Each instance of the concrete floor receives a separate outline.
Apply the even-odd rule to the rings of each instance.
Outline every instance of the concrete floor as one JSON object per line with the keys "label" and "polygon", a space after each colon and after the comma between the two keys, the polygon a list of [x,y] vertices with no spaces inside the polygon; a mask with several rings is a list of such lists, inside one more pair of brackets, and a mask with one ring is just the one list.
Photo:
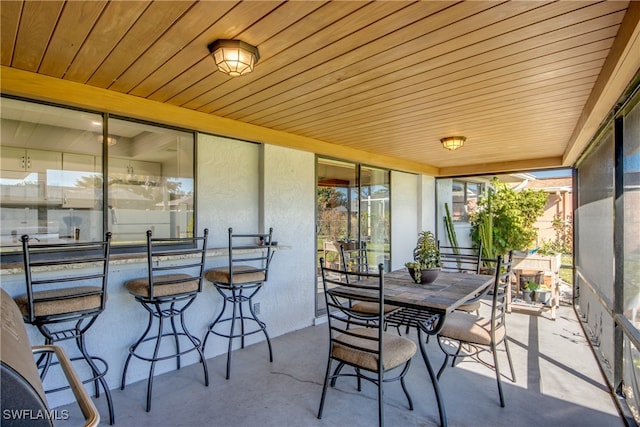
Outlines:
{"label": "concrete floor", "polygon": [[[124,391],[113,390],[117,427],[149,425],[160,426],[240,426],[244,427],[295,426],[371,426],[377,423],[376,387],[364,381],[362,392],[357,392],[354,380],[340,379],[334,389],[329,389],[322,421],[316,418],[328,350],[328,333],[326,323],[296,331],[273,339],[274,363],[269,363],[266,342],[259,343],[233,353],[231,379],[225,381],[225,356],[208,359],[210,386],[204,387],[202,367],[199,363],[155,378],[151,413],[144,412],[146,381],[128,385]],[[508,318],[508,331],[517,380],[514,384],[507,378],[502,378],[507,407],[500,408],[494,371],[471,359],[446,370],[440,381],[450,426],[591,426],[623,426],[622,422],[574,313],[570,306],[560,306],[555,322],[545,313],[534,315],[513,312]],[[432,386],[421,357],[417,353],[408,374],[407,385],[414,400],[415,410],[409,411],[399,383],[385,384],[385,423],[390,426],[437,426],[439,422]],[[434,368],[438,369],[444,357],[433,338],[428,346]],[[109,425],[105,399],[101,397],[95,401],[102,418],[101,425]],[[61,425],[70,425],[82,419],[77,409],[71,405],[60,409],[69,409],[71,417]],[[502,373],[509,375],[506,358],[502,357]]]}

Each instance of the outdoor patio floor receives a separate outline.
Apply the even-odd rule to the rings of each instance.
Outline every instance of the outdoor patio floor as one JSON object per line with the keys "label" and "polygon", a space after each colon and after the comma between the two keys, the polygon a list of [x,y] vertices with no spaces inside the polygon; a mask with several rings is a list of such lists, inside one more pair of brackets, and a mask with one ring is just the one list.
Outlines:
{"label": "outdoor patio floor", "polygon": [[[146,381],[128,385],[124,391],[113,390],[117,427],[149,425],[160,426],[330,426],[369,427],[377,423],[376,387],[364,381],[362,392],[357,392],[354,379],[340,379],[334,389],[329,389],[322,421],[316,418],[320,398],[328,348],[328,333],[326,323],[302,329],[273,339],[274,363],[269,363],[266,343],[262,342],[233,352],[231,380],[224,379],[225,355],[208,360],[210,386],[204,387],[201,364],[196,364],[155,377],[151,413],[144,412]],[[546,425],[569,426],[624,426],[572,308],[564,304],[559,308],[556,321],[550,319],[549,312],[535,315],[512,312],[508,317],[509,342],[516,370],[516,383],[510,382],[506,357],[501,356],[506,408],[500,408],[494,371],[470,359],[446,370],[440,381],[450,426],[516,426],[521,427]],[[407,380],[407,386],[414,400],[415,410],[409,410],[399,383],[385,384],[385,423],[390,426],[437,426],[439,422],[432,386],[419,352],[414,358]],[[438,369],[444,357],[433,338],[428,347],[434,367]],[[104,426],[108,424],[105,398],[95,400]],[[71,420],[62,424],[69,425],[82,418],[74,405],[69,405]],[[140,370],[149,368],[140,362]],[[413,331],[409,337],[417,339]]]}

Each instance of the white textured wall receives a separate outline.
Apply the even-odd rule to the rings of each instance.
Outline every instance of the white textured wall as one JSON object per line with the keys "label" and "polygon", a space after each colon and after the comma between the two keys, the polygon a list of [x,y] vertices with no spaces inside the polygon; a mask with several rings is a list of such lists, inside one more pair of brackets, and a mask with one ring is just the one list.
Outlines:
{"label": "white textured wall", "polygon": [[403,268],[405,263],[413,259],[413,252],[419,232],[426,230],[435,231],[435,178],[431,177],[392,171],[391,179],[392,235],[392,269]]}
{"label": "white textured wall", "polygon": [[403,267],[405,263],[411,261],[413,257],[413,250],[420,227],[418,218],[419,208],[421,201],[419,196],[420,192],[420,183],[421,179],[419,175],[405,173],[392,171],[391,176],[391,233],[392,269],[395,270]]}
{"label": "white textured wall", "polygon": [[421,231],[429,231],[436,232],[436,202],[435,204],[436,196],[436,177],[421,175],[421,192],[420,190],[421,197]]}
{"label": "white textured wall", "polygon": [[210,230],[209,247],[223,247],[228,245],[228,228],[232,227],[239,232],[247,232],[258,231],[259,224],[260,176],[260,145],[211,135],[199,134],[197,154],[197,213],[198,228],[201,230],[207,226]]}
{"label": "white textured wall", "polygon": [[[272,261],[269,281],[260,294],[262,318],[268,323],[270,333],[276,336],[311,325],[315,315],[315,191],[315,154],[274,146],[264,145],[264,177],[263,184],[264,203],[263,220],[265,227],[274,227],[274,239],[281,245],[286,245],[288,249],[277,252]],[[274,358],[279,350],[274,348]]]}

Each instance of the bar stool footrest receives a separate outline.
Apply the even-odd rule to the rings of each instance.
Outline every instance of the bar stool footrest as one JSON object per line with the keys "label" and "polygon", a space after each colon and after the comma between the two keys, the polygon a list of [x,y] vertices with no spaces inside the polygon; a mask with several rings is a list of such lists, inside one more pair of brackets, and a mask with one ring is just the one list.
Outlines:
{"label": "bar stool footrest", "polygon": [[[98,370],[98,374],[85,380],[82,380],[82,384],[87,384],[99,380],[105,376],[108,370],[108,364],[103,358],[92,356],[91,359],[94,363],[97,361],[103,365],[101,370],[96,364]],[[57,388],[45,390],[45,393],[53,393],[61,391],[70,389],[72,387],[69,385],[68,385]],[[68,359],[71,363],[82,360],[86,362],[85,358],[81,356],[76,357]],[[58,366],[60,363],[56,361],[50,363],[49,367]]]}
{"label": "bar stool footrest", "polygon": [[[144,356],[136,352],[140,348],[133,349],[133,345],[129,349],[129,353],[138,359],[150,362],[154,362],[166,360],[179,357],[202,348],[200,339],[185,333],[167,333],[160,336],[147,337],[137,344],[140,345],[149,341],[155,341],[161,338],[170,337],[183,337],[187,338],[186,343],[188,344],[188,348],[179,352],[174,352],[168,355],[156,357],[156,358]],[[196,342],[195,347],[189,338]]]}
{"label": "bar stool footrest", "polygon": [[232,332],[227,333],[221,332],[217,332],[213,329],[218,325],[235,319],[229,318],[219,320],[210,326],[208,331],[213,334],[222,337],[234,339],[266,331],[266,324],[263,322],[252,317],[242,316],[244,317],[236,317],[235,321],[241,322],[245,320],[253,321],[258,324],[258,329],[247,331],[241,332],[237,334],[232,334]]}

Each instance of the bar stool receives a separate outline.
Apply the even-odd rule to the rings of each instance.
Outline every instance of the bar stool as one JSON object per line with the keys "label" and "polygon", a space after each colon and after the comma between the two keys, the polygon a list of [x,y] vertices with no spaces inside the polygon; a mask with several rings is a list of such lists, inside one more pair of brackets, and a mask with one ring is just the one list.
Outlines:
{"label": "bar stool", "polygon": [[[88,365],[93,375],[82,384],[94,382],[95,398],[99,398],[101,385],[107,400],[110,424],[114,424],[114,409],[109,387],[104,377],[108,369],[108,365],[104,359],[90,355],[86,347],[85,335],[105,308],[107,297],[106,291],[108,274],[111,234],[106,232],[105,240],[96,242],[41,244],[31,245],[31,239],[27,234],[21,237],[26,285],[26,294],[14,298],[26,322],[36,326],[45,339],[45,345],[52,345],[61,341],[74,339],[81,356],[70,358],[72,362],[83,360]],[[43,381],[49,368],[60,363],[52,361],[51,352],[38,358],[37,365],[40,373],[40,377]],[[70,389],[69,384],[58,388],[46,390],[45,394]]]}
{"label": "bar stool", "polygon": [[[148,324],[143,334],[130,348],[125,362],[122,376],[121,389],[125,389],[127,369],[132,356],[151,363],[147,384],[146,412],[150,411],[155,362],[175,358],[177,369],[181,368],[180,357],[193,351],[197,351],[204,370],[205,386],[209,385],[207,364],[201,349],[201,341],[189,332],[184,321],[184,314],[202,289],[202,282],[206,253],[208,229],[204,229],[203,237],[171,238],[152,238],[151,230],[147,231],[147,246],[148,276],[127,281],[124,285],[149,314]],[[172,351],[160,353],[162,340],[166,337],[171,337],[175,347]],[[164,319],[170,319],[170,332],[164,332]],[[153,350],[148,349],[140,345],[147,342],[153,342]],[[155,322],[157,325],[157,335],[149,335]],[[189,260],[188,264],[176,262],[176,258],[185,258]],[[186,347],[181,348],[181,340],[185,343]],[[179,318],[179,326],[175,323]]]}
{"label": "bar stool", "polygon": [[[270,339],[266,329],[266,324],[257,317],[252,300],[267,280],[269,267],[274,252],[272,238],[273,228],[269,228],[269,233],[244,234],[233,234],[233,228],[228,228],[229,246],[228,252],[229,264],[224,267],[210,269],[205,272],[205,278],[212,283],[223,298],[223,305],[219,314],[207,329],[203,343],[203,353],[209,334],[214,334],[228,339],[227,363],[226,368],[226,379],[230,379],[230,369],[232,346],[234,338],[241,338],[241,348],[244,348],[246,336],[261,332],[265,335],[268,346],[270,363],[274,361]],[[245,330],[245,321],[249,321],[255,324],[255,329]],[[231,316],[223,318],[227,307],[227,303],[231,303]],[[228,332],[221,327],[227,322],[231,323]],[[236,322],[240,322],[240,331],[236,332]],[[243,305],[248,305],[249,314],[243,310]]]}

